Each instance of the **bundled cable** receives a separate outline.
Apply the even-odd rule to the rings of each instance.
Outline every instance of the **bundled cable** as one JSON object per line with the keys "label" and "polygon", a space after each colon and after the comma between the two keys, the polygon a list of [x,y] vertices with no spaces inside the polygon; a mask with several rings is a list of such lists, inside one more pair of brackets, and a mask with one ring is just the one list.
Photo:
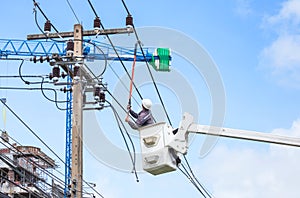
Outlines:
{"label": "bundled cable", "polygon": [[[139,181],[138,176],[136,170],[135,163],[136,165],[136,153],[134,144],[130,136],[119,115],[115,109],[111,104],[109,101],[105,101],[110,104],[110,106],[112,109],[118,125],[118,127],[120,131],[124,141],[129,154],[133,165],[133,170],[131,171],[135,174],[136,180],[138,183]],[[133,152],[133,157],[132,155],[128,145],[127,141],[125,137],[122,129],[120,123],[121,123],[123,128],[125,131],[128,138],[129,139],[132,146]]]}

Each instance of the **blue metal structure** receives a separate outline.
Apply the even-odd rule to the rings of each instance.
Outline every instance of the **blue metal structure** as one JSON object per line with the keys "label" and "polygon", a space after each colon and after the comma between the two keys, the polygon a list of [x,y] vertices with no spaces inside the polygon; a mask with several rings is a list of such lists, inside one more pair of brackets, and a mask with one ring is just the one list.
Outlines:
{"label": "blue metal structure", "polygon": [[[65,171],[65,178],[64,197],[67,198],[69,191],[69,187],[71,176],[71,167],[72,147],[72,92],[68,91],[67,94],[67,102],[68,100],[66,107],[66,136],[65,155],[65,164],[66,162]],[[68,84],[67,89],[69,89],[71,88],[71,84],[70,86],[72,80],[70,76],[68,76],[67,79]]]}
{"label": "blue metal structure", "polygon": [[[14,55],[19,56],[30,56],[28,57],[37,56],[51,56],[54,52],[62,56],[66,56],[66,42],[56,42],[51,40],[49,41],[33,41],[10,39],[0,39],[0,58],[7,58]],[[112,60],[119,60],[113,48],[109,45],[105,43],[99,42],[97,41],[85,40],[84,45],[83,53],[86,58],[92,60],[105,60],[103,59]],[[133,61],[134,49],[130,49],[119,47],[115,47],[122,61]],[[137,52],[137,57],[136,61],[150,61],[153,57],[152,53],[149,53],[149,49],[145,48],[144,51],[146,60],[141,52]],[[100,48],[102,52],[99,52],[98,48]],[[158,58],[157,56],[153,58]]]}

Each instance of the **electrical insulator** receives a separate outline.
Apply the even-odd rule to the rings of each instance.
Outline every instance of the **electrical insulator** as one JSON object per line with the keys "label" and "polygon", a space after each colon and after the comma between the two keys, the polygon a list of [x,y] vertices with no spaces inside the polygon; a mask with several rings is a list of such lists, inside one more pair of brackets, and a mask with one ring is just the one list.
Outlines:
{"label": "electrical insulator", "polygon": [[67,55],[68,57],[72,57],[74,52],[74,42],[71,40],[70,39],[67,43],[66,52],[67,50]]}
{"label": "electrical insulator", "polygon": [[126,18],[126,27],[129,28],[133,27],[133,18],[129,13],[128,16]]}
{"label": "electrical insulator", "polygon": [[60,70],[59,66],[55,65],[53,68],[52,73],[53,77],[53,81],[56,82],[57,82],[60,76]]}
{"label": "electrical insulator", "polygon": [[75,80],[79,80],[80,78],[80,65],[77,63],[76,63],[73,69],[74,69],[73,76],[74,76],[73,79]]}
{"label": "electrical insulator", "polygon": [[100,95],[100,102],[103,103],[105,102],[105,92],[101,90]]}
{"label": "electrical insulator", "polygon": [[52,80],[53,78],[53,74],[51,72],[49,75],[49,79]]}
{"label": "electrical insulator", "polygon": [[61,75],[61,76],[63,79],[68,75],[66,73],[62,72]]}
{"label": "electrical insulator", "polygon": [[65,50],[70,51],[74,51],[74,42],[71,40],[70,39],[67,43],[67,49]]}
{"label": "electrical insulator", "polygon": [[44,27],[44,31],[47,35],[51,30],[51,24],[50,20],[47,20],[45,23]]}
{"label": "electrical insulator", "polygon": [[63,88],[61,88],[60,91],[63,91],[65,94],[67,92],[67,88],[65,87]]}
{"label": "electrical insulator", "polygon": [[39,60],[41,64],[42,63],[43,63],[44,60],[42,56],[41,55]]}
{"label": "electrical insulator", "polygon": [[34,57],[30,59],[31,62],[32,60],[35,64],[37,60],[35,55]]}
{"label": "electrical insulator", "polygon": [[100,30],[101,22],[100,18],[98,17],[97,16],[94,20],[94,30]]}
{"label": "electrical insulator", "polygon": [[46,61],[49,62],[50,62],[50,57],[48,56],[46,56]]}
{"label": "electrical insulator", "polygon": [[101,88],[99,84],[96,84],[94,88],[94,99],[97,101],[101,100],[100,99],[99,95],[100,97],[100,94]]}

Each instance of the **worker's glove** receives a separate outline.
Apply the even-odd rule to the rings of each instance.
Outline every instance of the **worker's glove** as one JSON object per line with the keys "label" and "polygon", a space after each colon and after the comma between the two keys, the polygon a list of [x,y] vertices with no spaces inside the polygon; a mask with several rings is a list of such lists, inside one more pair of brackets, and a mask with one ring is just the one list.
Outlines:
{"label": "worker's glove", "polygon": [[130,110],[131,109],[131,105],[127,105],[127,110]]}

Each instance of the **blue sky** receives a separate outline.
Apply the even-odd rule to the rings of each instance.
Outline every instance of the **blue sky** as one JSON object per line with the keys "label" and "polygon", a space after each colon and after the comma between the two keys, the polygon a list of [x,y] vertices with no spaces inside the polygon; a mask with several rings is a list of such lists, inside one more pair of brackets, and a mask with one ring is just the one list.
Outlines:
{"label": "blue sky", "polygon": [[[300,44],[299,26],[300,22],[300,0],[269,0],[185,1],[161,1],[155,0],[150,2],[127,0],[127,5],[134,18],[135,26],[139,28],[152,26],[166,28],[186,36],[205,49],[217,67],[223,83],[226,102],[225,108],[224,127],[252,130],[300,137],[300,85],[300,58],[299,54]],[[188,153],[190,164],[201,183],[216,197],[299,197],[300,191],[298,187],[300,175],[299,162],[299,149],[295,148],[236,140],[220,139],[207,155],[200,157],[200,149],[206,137],[198,136],[193,140]],[[133,173],[117,170],[111,165],[104,165],[86,144],[84,167],[85,180],[97,183],[97,189],[106,197],[114,198],[127,197],[200,197],[199,193],[179,171],[155,177],[146,173],[139,174],[140,182],[136,182]],[[5,91],[0,89],[0,97],[6,97],[8,105],[64,159],[65,113],[56,109],[54,104],[46,100],[40,92]],[[195,49],[192,48],[181,53],[174,52],[172,63],[172,73],[155,74],[162,84],[167,81],[174,83],[159,86],[174,126],[178,123],[185,106],[180,103],[181,95],[186,90],[177,90],[176,71],[182,75],[195,93],[198,106],[198,122],[202,124],[210,124],[213,107],[209,88],[204,75],[193,72],[194,65],[184,58],[191,54],[196,55]],[[1,24],[0,39],[26,39],[27,34],[39,33],[34,21],[34,16],[32,12],[33,4],[30,0],[4,1],[0,8]],[[51,1],[39,0],[40,6],[59,31],[71,31],[76,20],[65,1]],[[93,3],[106,28],[124,27],[126,12],[120,1],[94,1]],[[24,145],[35,145],[44,148],[8,111],[6,123],[0,122],[0,128],[5,130]],[[106,136],[114,145],[125,150],[111,111],[107,109],[97,113],[97,118]],[[71,3],[85,29],[92,29],[93,14],[86,1],[72,0]],[[48,74],[51,69],[48,64],[33,64],[27,61],[22,68],[23,74]],[[1,75],[17,75],[20,62],[15,61],[0,61]],[[142,89],[144,94],[158,104],[157,94],[146,79]],[[108,82],[111,90],[117,90],[120,86],[109,68],[103,79]],[[0,78],[0,86],[25,86],[20,79],[6,79]],[[125,75],[118,62],[111,63],[121,77]],[[126,37],[113,37],[116,43],[122,43]],[[151,35],[146,36],[144,45],[151,45]],[[186,45],[182,40],[174,40],[175,46]],[[44,24],[44,19],[39,15],[39,23]],[[135,138],[136,147],[139,149],[139,141]],[[129,70],[132,63],[126,63]],[[100,146],[95,149],[106,150]],[[129,163],[129,158],[127,154],[128,161],[119,163]],[[61,100],[66,96],[60,94]],[[135,103],[134,109],[139,109]],[[107,151],[108,155],[115,155]],[[141,29],[141,34],[146,31]],[[143,78],[137,75],[137,79]],[[131,133],[136,137],[136,133]]]}

